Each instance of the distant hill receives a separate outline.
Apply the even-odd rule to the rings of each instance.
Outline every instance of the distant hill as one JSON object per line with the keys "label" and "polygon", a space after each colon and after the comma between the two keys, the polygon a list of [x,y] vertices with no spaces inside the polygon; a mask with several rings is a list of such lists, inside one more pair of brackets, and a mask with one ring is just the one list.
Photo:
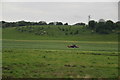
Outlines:
{"label": "distant hill", "polygon": [[118,39],[118,37],[116,33],[106,34],[98,34],[93,31],[94,30],[87,29],[87,27],[83,26],[77,26],[61,25],[43,25],[39,26],[29,26],[15,27],[3,28],[2,32],[3,34],[3,39],[11,39],[26,40],[68,40],[83,41],[117,41]]}

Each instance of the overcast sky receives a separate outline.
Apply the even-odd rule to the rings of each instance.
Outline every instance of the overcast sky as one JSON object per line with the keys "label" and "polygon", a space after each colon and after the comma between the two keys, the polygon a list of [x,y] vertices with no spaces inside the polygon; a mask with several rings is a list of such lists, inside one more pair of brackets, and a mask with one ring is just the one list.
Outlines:
{"label": "overcast sky", "polygon": [[0,0],[3,2],[118,2],[120,0]]}
{"label": "overcast sky", "polygon": [[9,21],[17,21],[21,20],[30,21],[47,21],[45,22],[57,21],[68,22],[69,24],[73,24],[77,22],[83,22],[87,23],[88,21],[88,15],[91,15],[91,19],[93,19],[97,21],[102,18],[106,20],[109,20],[118,21],[118,3],[116,2],[5,2],[3,3],[2,4],[2,15],[2,20]]}

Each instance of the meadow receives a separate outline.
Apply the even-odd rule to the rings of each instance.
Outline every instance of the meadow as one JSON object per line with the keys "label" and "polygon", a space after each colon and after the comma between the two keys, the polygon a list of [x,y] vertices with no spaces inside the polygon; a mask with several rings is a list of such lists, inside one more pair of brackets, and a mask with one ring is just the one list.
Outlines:
{"label": "meadow", "polygon": [[[2,65],[3,73],[3,78],[114,78],[118,77],[118,38],[117,34],[114,33],[105,35],[93,33],[89,30],[79,26],[75,26],[71,28],[71,29],[67,31],[70,27],[71,26],[39,26],[44,28],[43,30],[47,32],[46,34],[42,35],[33,33],[37,31],[32,30],[34,31],[33,32],[29,31],[29,32],[24,29],[24,31],[20,31],[14,27],[12,28],[4,28],[2,31],[2,49],[3,67]],[[75,44],[79,46],[79,48],[68,48],[67,45],[72,45],[70,44]],[[40,27],[38,26],[32,26],[35,27]],[[63,29],[61,29],[57,28],[59,27]],[[76,34],[71,34],[71,33],[75,33]],[[79,32],[75,31],[79,30]]]}

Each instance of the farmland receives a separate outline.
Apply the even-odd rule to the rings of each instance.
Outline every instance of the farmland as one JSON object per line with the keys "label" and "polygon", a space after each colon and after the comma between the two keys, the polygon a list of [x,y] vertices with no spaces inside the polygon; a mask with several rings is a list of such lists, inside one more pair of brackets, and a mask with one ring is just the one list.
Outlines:
{"label": "farmland", "polygon": [[[34,26],[32,28],[28,27],[24,27],[16,28],[15,27],[11,28],[3,28],[2,35],[3,39],[2,42],[3,42],[2,46],[3,50],[3,56],[2,54],[3,62],[3,78],[11,77],[16,78],[68,78],[114,78],[118,76],[118,44],[117,40],[118,40],[117,34],[113,33],[104,35],[100,34],[92,33],[92,31],[82,27],[78,26],[73,26],[69,31],[70,26]],[[70,44],[75,44],[79,46],[79,48],[68,48],[67,45],[72,45]],[[43,31],[46,31],[46,33],[42,35],[40,31],[34,31],[34,29],[38,30],[42,27],[44,27]],[[33,31],[31,31],[33,28],[34,27]]]}

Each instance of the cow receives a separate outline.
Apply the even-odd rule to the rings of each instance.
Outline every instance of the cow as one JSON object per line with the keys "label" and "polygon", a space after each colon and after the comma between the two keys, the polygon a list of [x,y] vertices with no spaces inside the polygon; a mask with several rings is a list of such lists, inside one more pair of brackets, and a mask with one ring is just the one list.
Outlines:
{"label": "cow", "polygon": [[80,48],[76,45],[69,45],[66,47],[71,48]]}

